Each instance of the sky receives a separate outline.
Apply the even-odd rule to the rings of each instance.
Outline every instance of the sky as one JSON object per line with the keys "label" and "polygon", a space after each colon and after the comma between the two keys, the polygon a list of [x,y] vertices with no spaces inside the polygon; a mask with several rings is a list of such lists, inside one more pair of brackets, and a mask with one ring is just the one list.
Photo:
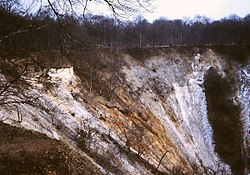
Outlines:
{"label": "sky", "polygon": [[153,13],[149,14],[142,14],[144,17],[150,21],[157,19],[161,17],[165,17],[169,19],[182,19],[183,17],[187,17],[191,18],[195,16],[196,15],[203,15],[214,20],[220,19],[228,16],[232,14],[235,14],[241,17],[245,17],[248,14],[250,14],[250,0],[155,0],[155,4],[156,8],[155,8]]}
{"label": "sky", "polygon": [[[221,18],[227,17],[232,14],[235,14],[241,17],[244,17],[248,14],[250,14],[250,0],[154,0],[154,6],[153,13],[141,13],[140,15],[147,19],[147,20],[151,22],[156,19],[163,17],[169,19],[175,19],[192,18],[197,15],[205,16],[213,20],[223,19]],[[109,15],[112,14],[108,11],[107,7],[99,3],[93,3],[96,1],[89,1],[88,6],[89,12],[93,14]],[[20,0],[27,4],[32,4],[33,0]],[[127,18],[128,19],[134,19],[135,17]],[[79,12],[82,12],[82,9],[79,9]],[[140,14],[136,14],[137,16]],[[146,0],[141,0],[144,1]]]}

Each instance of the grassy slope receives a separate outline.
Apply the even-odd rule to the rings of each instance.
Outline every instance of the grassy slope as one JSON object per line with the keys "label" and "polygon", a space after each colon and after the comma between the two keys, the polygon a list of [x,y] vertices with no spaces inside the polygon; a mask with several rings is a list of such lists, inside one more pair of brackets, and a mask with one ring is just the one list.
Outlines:
{"label": "grassy slope", "polygon": [[63,143],[57,140],[51,139],[42,134],[35,132],[12,126],[0,122],[0,133],[1,137],[0,142],[0,175],[15,174],[51,174],[55,175],[72,174],[83,174],[87,175],[96,174],[101,174],[99,170],[94,166],[86,159],[80,156]]}

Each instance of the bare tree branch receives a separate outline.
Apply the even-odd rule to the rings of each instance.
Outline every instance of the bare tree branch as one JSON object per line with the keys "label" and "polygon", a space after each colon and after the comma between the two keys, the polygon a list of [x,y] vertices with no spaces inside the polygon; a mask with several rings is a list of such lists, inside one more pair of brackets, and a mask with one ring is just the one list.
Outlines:
{"label": "bare tree branch", "polygon": [[[89,6],[90,2],[96,6],[100,5],[104,5],[109,8],[112,13],[116,16],[125,16],[123,17],[136,13],[144,11],[148,12],[152,12],[153,7],[152,3],[156,0],[132,0],[128,1],[124,0],[76,0],[60,0],[56,1],[51,0],[47,0],[48,5],[52,10],[56,16],[58,18],[64,14],[69,14],[70,10],[70,14],[79,13],[82,8],[83,16],[86,11],[88,6]],[[92,12],[94,11],[93,9]]]}
{"label": "bare tree branch", "polygon": [[159,167],[160,166],[163,159],[169,151],[166,151],[162,156],[160,159],[160,160],[156,168],[156,173],[158,171]]}
{"label": "bare tree branch", "polygon": [[[32,30],[33,26],[33,24],[30,25],[22,28],[17,31],[13,32],[8,35],[2,37],[2,39],[0,39],[0,43],[7,39],[12,37],[16,35],[26,33]],[[36,30],[34,31],[41,30],[43,28],[47,27],[47,23],[46,25],[40,26],[33,30]]]}
{"label": "bare tree branch", "polygon": [[25,67],[23,71],[11,81],[8,83],[7,84],[1,91],[0,94],[1,97],[2,95],[2,94],[8,90],[15,82],[17,82],[26,71],[27,67]]}

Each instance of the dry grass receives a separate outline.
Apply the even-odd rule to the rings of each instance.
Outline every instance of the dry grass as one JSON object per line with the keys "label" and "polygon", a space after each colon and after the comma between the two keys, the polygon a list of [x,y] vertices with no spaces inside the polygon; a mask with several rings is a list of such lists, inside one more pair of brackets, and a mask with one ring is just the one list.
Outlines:
{"label": "dry grass", "polygon": [[102,174],[99,169],[94,166],[91,162],[79,154],[75,151],[70,149],[66,144],[57,140],[51,139],[42,134],[15,127],[0,122],[0,132],[1,136],[0,145],[0,175],[15,174],[51,174],[55,175],[74,174],[79,174],[90,175],[94,174],[98,175]]}

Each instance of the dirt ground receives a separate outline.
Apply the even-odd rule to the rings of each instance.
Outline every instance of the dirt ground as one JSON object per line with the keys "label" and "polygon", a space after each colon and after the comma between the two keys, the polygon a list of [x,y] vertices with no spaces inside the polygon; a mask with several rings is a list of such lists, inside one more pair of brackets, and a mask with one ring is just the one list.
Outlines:
{"label": "dirt ground", "polygon": [[96,168],[83,158],[78,156],[63,143],[57,140],[51,139],[44,135],[39,133],[8,125],[0,121],[0,175],[38,175],[40,174],[44,175],[48,175],[81,174],[101,174]]}

